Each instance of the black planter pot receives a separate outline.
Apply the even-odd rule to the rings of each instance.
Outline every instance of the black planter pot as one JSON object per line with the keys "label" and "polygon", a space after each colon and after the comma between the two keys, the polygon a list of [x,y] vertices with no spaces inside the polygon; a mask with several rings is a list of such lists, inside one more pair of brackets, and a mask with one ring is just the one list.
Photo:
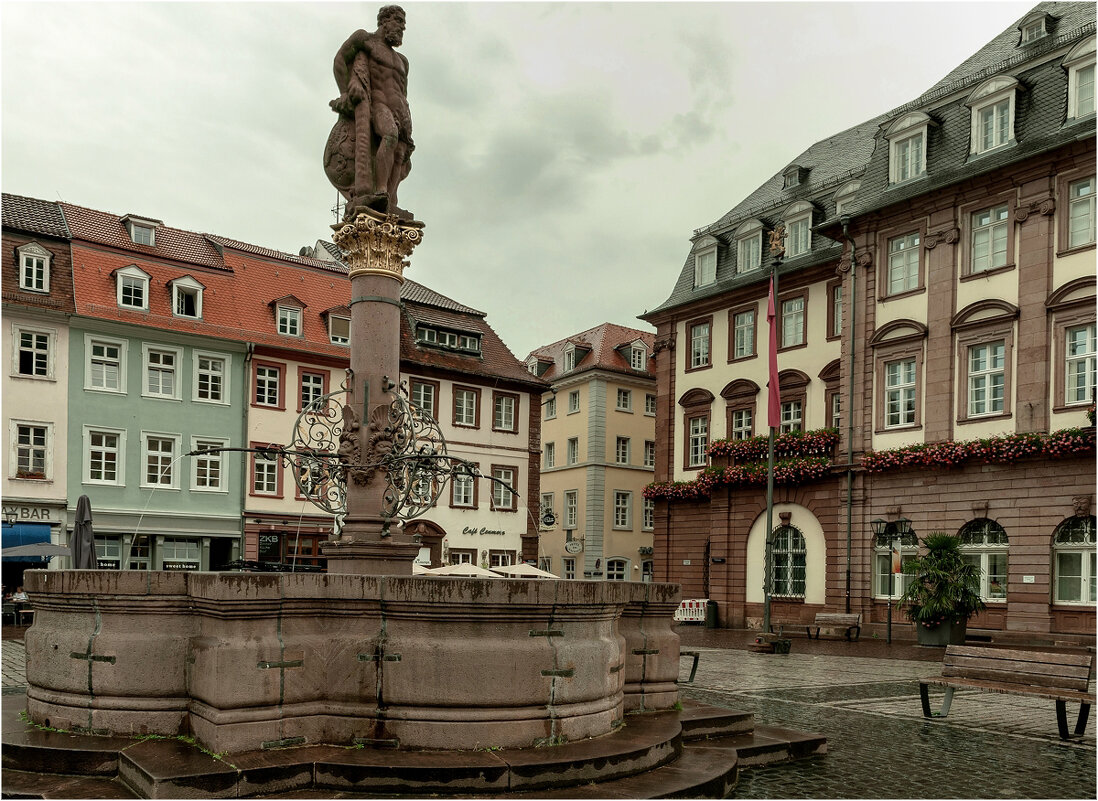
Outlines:
{"label": "black planter pot", "polygon": [[921,623],[915,623],[918,645],[944,647],[949,644],[964,645],[967,627],[967,620],[958,623],[948,622],[929,628]]}

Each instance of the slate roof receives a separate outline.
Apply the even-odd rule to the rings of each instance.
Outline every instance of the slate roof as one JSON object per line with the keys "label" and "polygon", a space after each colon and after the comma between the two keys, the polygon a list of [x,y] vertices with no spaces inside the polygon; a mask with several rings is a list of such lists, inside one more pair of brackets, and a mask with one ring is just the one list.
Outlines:
{"label": "slate roof", "polygon": [[[1035,7],[913,101],[817,143],[788,164],[716,222],[695,231],[693,240],[710,235],[719,241],[716,283],[695,290],[693,286],[695,258],[689,253],[669,298],[641,317],[648,320],[655,314],[766,279],[766,269],[735,276],[735,242],[731,234],[745,221],[758,217],[768,228],[777,223],[784,206],[802,197],[815,202],[821,213],[813,216],[816,227],[832,235],[837,223],[833,195],[848,180],[860,180],[861,186],[849,213],[853,215],[884,207],[1032,156],[1080,138],[1094,135],[1094,117],[1065,126],[1067,78],[1057,59],[1033,66],[1041,56],[1095,34],[1095,5],[1090,3],[1044,2]],[[1016,109],[1017,145],[979,157],[969,158],[970,111],[965,104],[968,91],[997,74],[1010,74],[1021,82]],[[888,186],[888,148],[882,132],[889,122],[911,110],[926,111],[937,124],[928,130],[927,177],[899,186]],[[838,258],[841,246],[814,232],[812,254],[783,263],[782,274]],[[1059,18],[1049,36],[1020,47],[1018,24],[1036,10]],[[783,191],[783,172],[791,163],[811,168],[806,185]]]}
{"label": "slate roof", "polygon": [[567,374],[571,376],[590,370],[601,369],[640,377],[655,378],[651,370],[639,371],[632,368],[628,359],[617,348],[641,340],[647,347],[650,358],[654,347],[654,333],[607,322],[595,327],[534,350],[527,356],[527,360],[534,357],[542,361],[552,361],[552,365],[542,375],[543,379],[550,382],[563,377],[564,353],[569,344],[591,349],[581,357],[578,351],[575,368]]}
{"label": "slate roof", "polygon": [[63,239],[69,238],[70,234],[64,216],[56,203],[3,192],[0,213],[4,227],[32,234],[38,234]]}

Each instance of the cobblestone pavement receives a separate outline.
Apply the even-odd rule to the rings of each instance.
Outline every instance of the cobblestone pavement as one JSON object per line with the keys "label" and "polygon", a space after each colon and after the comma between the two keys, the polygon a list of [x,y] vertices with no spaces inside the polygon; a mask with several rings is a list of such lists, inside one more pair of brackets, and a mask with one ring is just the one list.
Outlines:
{"label": "cobblestone pavement", "polygon": [[4,639],[0,645],[0,657],[2,657],[2,691],[4,695],[25,692],[26,679],[25,674],[25,650],[22,640]]}
{"label": "cobblestone pavement", "polygon": [[[1053,701],[1016,696],[958,691],[947,719],[927,721],[922,716],[917,679],[937,674],[937,665],[905,659],[867,658],[798,653],[794,652],[786,655],[758,654],[743,650],[698,648],[702,656],[694,684],[683,686],[683,695],[711,704],[754,712],[758,723],[820,733],[828,738],[828,754],[796,763],[742,771],[734,798],[1096,798],[1095,721],[1091,721],[1083,741],[1063,742],[1058,738]],[[1077,707],[1069,704],[1069,724],[1073,726]],[[940,705],[941,693],[931,693],[931,703]],[[683,680],[688,676],[689,661],[683,659]]]}

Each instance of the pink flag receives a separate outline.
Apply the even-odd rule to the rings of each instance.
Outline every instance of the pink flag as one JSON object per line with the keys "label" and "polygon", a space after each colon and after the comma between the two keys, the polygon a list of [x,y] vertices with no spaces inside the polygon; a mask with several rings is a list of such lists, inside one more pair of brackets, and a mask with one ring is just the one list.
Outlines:
{"label": "pink flag", "polygon": [[778,340],[774,290],[774,280],[771,276],[767,313],[767,319],[769,331],[769,344],[768,409],[768,426],[776,429],[781,423],[780,398],[777,359]]}

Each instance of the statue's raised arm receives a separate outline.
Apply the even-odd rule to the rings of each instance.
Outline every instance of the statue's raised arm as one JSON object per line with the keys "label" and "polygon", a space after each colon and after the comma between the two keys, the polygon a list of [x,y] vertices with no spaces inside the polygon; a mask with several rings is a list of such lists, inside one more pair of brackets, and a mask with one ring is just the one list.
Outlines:
{"label": "statue's raised arm", "polygon": [[345,219],[351,219],[365,207],[411,219],[412,215],[397,206],[397,187],[410,170],[410,156],[414,146],[411,135],[411,121],[407,98],[408,61],[394,50],[402,43],[406,13],[398,6],[384,6],[378,13],[377,32],[355,31],[337,51],[332,70],[341,95],[329,103],[339,116],[325,147],[324,164],[328,178],[347,201]]}

